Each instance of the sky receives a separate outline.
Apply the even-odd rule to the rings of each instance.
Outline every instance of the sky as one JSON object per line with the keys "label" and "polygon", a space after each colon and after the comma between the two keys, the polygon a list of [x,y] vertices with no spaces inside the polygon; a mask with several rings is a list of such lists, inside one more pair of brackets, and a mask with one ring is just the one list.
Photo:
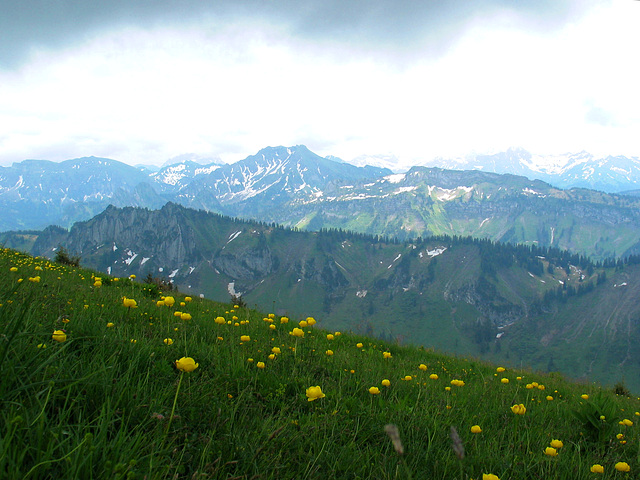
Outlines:
{"label": "sky", "polygon": [[434,158],[496,153],[517,146],[542,155],[586,150],[597,156],[617,155],[640,156],[640,61],[640,1],[630,0],[404,0],[20,0],[0,0],[0,166],[28,159],[62,160],[92,155],[116,159],[129,164],[159,164],[186,153],[233,163],[267,146],[303,144],[320,156],[334,155],[347,161],[361,155],[394,155],[404,164],[427,164]]}

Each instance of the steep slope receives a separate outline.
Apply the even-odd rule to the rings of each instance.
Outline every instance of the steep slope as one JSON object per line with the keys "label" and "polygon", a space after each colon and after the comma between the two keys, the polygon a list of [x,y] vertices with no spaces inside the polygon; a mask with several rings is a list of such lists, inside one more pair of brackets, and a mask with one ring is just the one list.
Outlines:
{"label": "steep slope", "polygon": [[[34,254],[52,256],[59,244],[82,257],[83,264],[118,276],[163,277],[188,292],[223,301],[231,295],[241,295],[246,302],[283,314],[312,315],[322,319],[327,328],[348,329],[389,339],[393,338],[457,353],[488,356],[502,361],[535,365],[563,371],[572,376],[597,379],[608,384],[625,376],[628,383],[640,388],[633,376],[640,362],[627,348],[628,360],[615,363],[608,361],[617,356],[621,345],[631,345],[640,340],[636,319],[640,317],[640,307],[632,296],[617,298],[623,274],[634,280],[640,276],[637,267],[627,267],[616,273],[609,267],[610,280],[605,279],[605,270],[578,256],[557,250],[494,244],[488,241],[443,237],[403,243],[339,231],[298,232],[258,223],[245,222],[169,204],[157,211],[135,208],[110,208],[92,220],[76,224],[69,233],[52,227],[39,235],[32,250]],[[600,331],[607,330],[606,341],[596,353],[578,332]],[[557,332],[549,337],[549,325],[556,325]],[[606,318],[602,312],[612,307]]]}

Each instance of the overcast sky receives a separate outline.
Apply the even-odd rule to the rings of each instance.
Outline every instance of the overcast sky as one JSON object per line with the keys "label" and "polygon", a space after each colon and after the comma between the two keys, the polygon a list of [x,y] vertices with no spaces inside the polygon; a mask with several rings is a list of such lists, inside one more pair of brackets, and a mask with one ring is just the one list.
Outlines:
{"label": "overcast sky", "polygon": [[267,146],[306,144],[315,153],[350,159],[363,154],[394,154],[404,162],[426,163],[434,157],[498,152],[514,145],[542,155],[586,150],[596,155],[640,156],[640,1],[628,0],[282,0],[143,0],[0,0],[0,166],[30,158],[61,160],[94,154],[130,163],[160,164],[186,152],[235,162]]}

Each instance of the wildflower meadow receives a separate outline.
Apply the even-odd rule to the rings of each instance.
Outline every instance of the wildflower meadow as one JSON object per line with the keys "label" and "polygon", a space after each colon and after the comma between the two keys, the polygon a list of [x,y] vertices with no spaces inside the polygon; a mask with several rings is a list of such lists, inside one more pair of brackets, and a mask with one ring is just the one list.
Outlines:
{"label": "wildflower meadow", "polygon": [[5,479],[376,479],[623,479],[640,477],[640,400],[635,396],[617,395],[596,385],[572,382],[557,374],[544,374],[440,354],[423,347],[401,346],[345,332],[324,330],[322,318],[294,318],[170,292],[132,278],[117,278],[4,249],[0,251],[0,315],[1,409],[0,478]]}

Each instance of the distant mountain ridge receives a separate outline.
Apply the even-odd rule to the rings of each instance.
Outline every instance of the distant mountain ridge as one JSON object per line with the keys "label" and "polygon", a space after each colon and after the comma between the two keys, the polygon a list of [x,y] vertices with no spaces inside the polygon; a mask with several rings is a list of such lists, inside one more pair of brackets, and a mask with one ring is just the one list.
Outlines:
{"label": "distant mountain ridge", "polygon": [[476,170],[503,174],[507,173],[545,181],[559,188],[587,188],[612,193],[617,193],[640,188],[640,158],[636,157],[615,156],[597,157],[585,151],[574,154],[570,153],[559,155],[536,155],[520,148],[511,148],[506,151],[490,155],[472,155],[462,158],[438,158],[423,164],[447,169]]}
{"label": "distant mountain ridge", "polygon": [[[277,223],[300,229],[314,230],[340,228],[368,234],[397,237],[401,240],[440,234],[470,236],[504,242],[532,244],[567,249],[598,259],[626,256],[640,251],[640,198],[582,189],[562,190],[540,180],[530,180],[523,176],[475,170],[449,170],[431,167],[415,167],[404,173],[394,173],[385,167],[359,166],[316,155],[304,146],[268,147],[236,163],[202,165],[185,157],[181,162],[152,172],[112,160],[90,157],[58,163],[43,161],[26,161],[0,170],[0,230],[37,230],[54,223],[69,228],[75,222],[92,218],[111,204],[117,207],[134,206],[158,209],[168,202],[231,216]],[[513,150],[504,155],[491,157],[484,163],[494,169],[511,167],[521,173],[527,168],[542,168],[537,160],[521,150]],[[562,171],[567,173],[592,161],[588,154],[579,154],[571,160],[573,166]],[[559,171],[569,162],[556,160],[546,162],[545,171]],[[617,169],[632,169],[632,163]]]}

